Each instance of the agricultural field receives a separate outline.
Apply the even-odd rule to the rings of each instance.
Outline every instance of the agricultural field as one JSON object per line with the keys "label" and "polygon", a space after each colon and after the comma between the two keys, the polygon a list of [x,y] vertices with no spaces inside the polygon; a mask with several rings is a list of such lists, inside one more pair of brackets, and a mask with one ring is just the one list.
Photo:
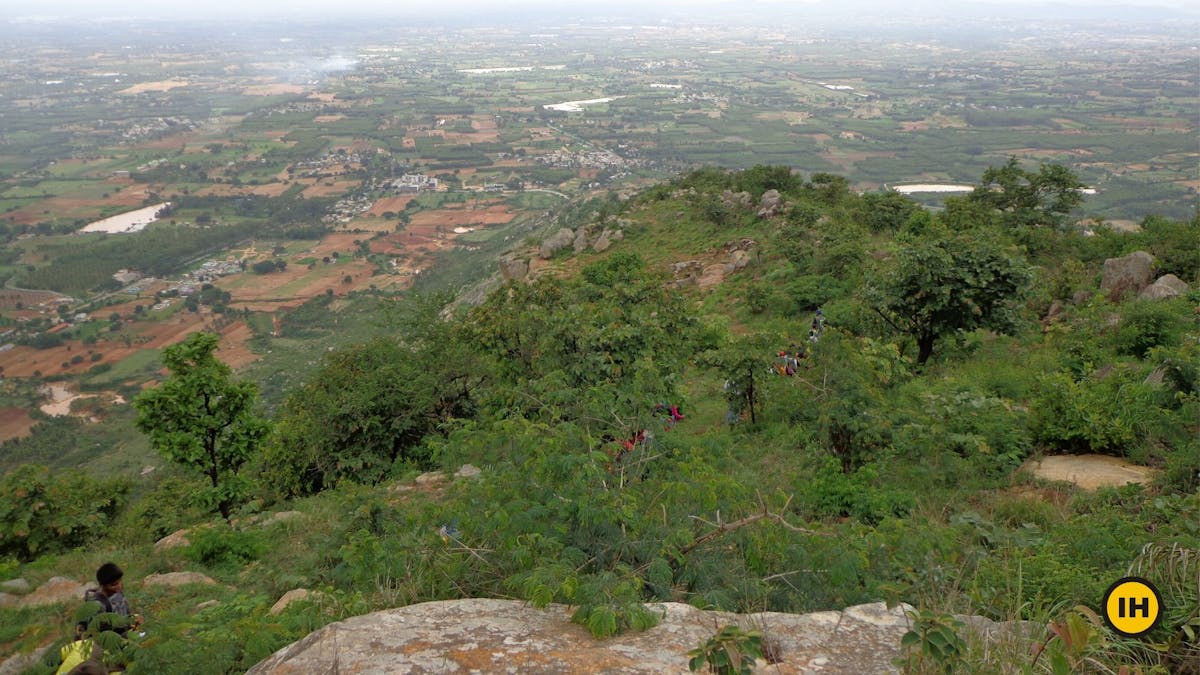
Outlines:
{"label": "agricultural field", "polygon": [[[1061,162],[1094,189],[1076,215],[1132,229],[1148,214],[1187,218],[1196,206],[1196,123],[1200,102],[1191,36],[1181,27],[1132,25],[1118,37],[1072,26],[1021,27],[1008,36],[974,42],[939,29],[879,39],[785,23],[766,33],[751,25],[674,25],[673,29],[576,25],[512,29],[343,27],[281,41],[282,26],[264,24],[231,41],[172,25],[155,37],[130,26],[119,44],[98,34],[81,42],[45,27],[15,36],[1,65],[0,134],[0,370],[4,378],[65,380],[93,387],[142,387],[156,378],[158,351],[199,329],[217,330],[224,338],[221,357],[241,369],[267,358],[263,373],[307,368],[301,328],[323,311],[369,334],[370,318],[349,315],[410,290],[457,292],[495,271],[495,257],[529,239],[594,216],[612,193],[624,196],[682,170],[710,164],[733,168],[769,163],[844,175],[859,192],[912,183],[969,183],[1014,156],[1027,165]],[[137,233],[86,233],[89,224],[163,204]],[[16,405],[5,414],[11,437],[29,432]],[[939,194],[915,194],[913,198],[938,209]]]}

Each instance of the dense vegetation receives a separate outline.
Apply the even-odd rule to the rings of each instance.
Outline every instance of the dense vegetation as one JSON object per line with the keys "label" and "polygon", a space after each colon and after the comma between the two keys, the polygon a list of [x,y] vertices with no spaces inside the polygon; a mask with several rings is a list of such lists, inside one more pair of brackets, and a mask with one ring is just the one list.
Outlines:
{"label": "dense vegetation", "polygon": [[[858,195],[838,176],[761,166],[736,173],[704,168],[597,211],[604,223],[626,218],[625,240],[606,253],[554,260],[557,273],[502,287],[477,306],[445,317],[441,298],[381,302],[378,338],[326,354],[309,380],[286,394],[267,438],[238,445],[241,482],[234,491],[183,473],[98,493],[85,479],[30,470],[11,474],[0,492],[1,576],[82,575],[104,559],[120,558],[149,628],[128,672],[197,672],[177,655],[205,653],[205,672],[238,672],[318,626],[351,614],[427,600],[485,596],[572,604],[576,619],[599,637],[654,624],[653,601],[676,601],[729,610],[808,611],[882,599],[910,601],[934,627],[948,611],[1076,625],[1134,562],[1163,589],[1170,618],[1146,641],[1120,640],[1098,626],[1081,641],[1052,640],[1037,664],[1028,644],[1006,650],[967,649],[944,657],[977,670],[1099,669],[1133,662],[1149,672],[1185,668],[1195,660],[1199,600],[1170,574],[1194,574],[1200,541],[1200,345],[1194,312],[1198,293],[1167,300],[1111,299],[1098,290],[1103,259],[1146,249],[1196,288],[1195,249],[1200,223],[1150,219],[1136,235],[1099,230],[1091,237],[1064,226],[1068,191],[1014,194],[1041,180],[1070,189],[1074,177],[1050,165],[1025,173],[1012,164],[984,177],[992,185],[934,215],[893,194]],[[1092,491],[1037,480],[1017,469],[1030,457],[1067,452],[1101,452],[1160,469],[1154,484]],[[753,260],[708,293],[674,281],[670,263],[691,259],[724,262],[726,244],[748,241]],[[67,632],[70,618],[0,607],[0,644],[24,650]],[[184,568],[205,571],[228,585],[217,589],[138,589],[134,580],[146,573]],[[781,215],[763,219],[729,196],[745,190],[755,206],[768,189],[781,193]],[[466,463],[483,469],[474,480],[409,482],[418,471],[459,469]],[[300,585],[323,593],[276,616],[266,611],[280,594]],[[193,528],[188,547],[154,551],[154,540],[182,527]],[[260,527],[262,512],[299,510],[299,519]],[[794,375],[781,375],[780,349],[797,356]],[[82,518],[79,500],[94,502],[95,518]],[[44,500],[66,485],[71,499]],[[167,387],[184,384],[176,365]],[[19,517],[41,503],[39,520]],[[808,340],[818,308],[825,320]]]}

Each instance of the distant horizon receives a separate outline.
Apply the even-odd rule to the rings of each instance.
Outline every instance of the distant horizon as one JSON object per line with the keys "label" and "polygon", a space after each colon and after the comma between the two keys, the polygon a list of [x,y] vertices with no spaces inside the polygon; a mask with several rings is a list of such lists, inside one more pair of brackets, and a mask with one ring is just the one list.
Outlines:
{"label": "distant horizon", "polygon": [[906,16],[915,18],[944,16],[949,9],[1007,13],[1017,8],[1029,19],[1091,10],[1102,13],[1134,17],[1143,10],[1153,15],[1164,12],[1200,17],[1195,3],[1176,0],[976,0],[951,6],[924,0],[902,6],[883,0],[662,0],[647,2],[620,0],[601,2],[594,0],[566,4],[549,0],[463,0],[440,4],[433,8],[427,3],[388,2],[384,0],[345,0],[336,4],[323,0],[209,0],[204,3],[171,4],[146,0],[110,0],[100,3],[83,0],[45,0],[33,6],[4,0],[0,8],[9,20],[49,20],[89,17],[164,19],[235,19],[248,17],[288,19],[341,18],[371,16],[471,18],[489,14],[514,20],[526,12],[549,11],[556,15],[584,15],[607,16],[628,14],[676,16],[686,12],[723,11],[751,16],[757,11],[822,11],[843,15],[852,9],[871,11],[861,16]]}

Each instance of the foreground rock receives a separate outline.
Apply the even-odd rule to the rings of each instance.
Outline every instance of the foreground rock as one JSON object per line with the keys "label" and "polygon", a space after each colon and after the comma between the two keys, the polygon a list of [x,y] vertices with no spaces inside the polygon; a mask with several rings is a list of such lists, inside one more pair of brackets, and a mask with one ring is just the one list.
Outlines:
{"label": "foreground rock", "polygon": [[[250,670],[249,674],[370,673],[400,672],[411,673],[689,673],[687,652],[714,634],[722,626],[733,623],[761,631],[777,648],[779,662],[762,670],[774,673],[867,673],[896,672],[891,660],[899,654],[899,643],[909,624],[901,608],[887,610],[881,602],[843,610],[798,615],[778,613],[747,615],[702,611],[678,602],[648,605],[663,617],[658,626],[643,632],[626,634],[604,640],[593,639],[583,627],[570,623],[571,609],[558,604],[539,610],[517,601],[477,599],[424,603],[370,614],[334,623],[279,651]],[[971,623],[986,633],[998,625],[976,619]]]}

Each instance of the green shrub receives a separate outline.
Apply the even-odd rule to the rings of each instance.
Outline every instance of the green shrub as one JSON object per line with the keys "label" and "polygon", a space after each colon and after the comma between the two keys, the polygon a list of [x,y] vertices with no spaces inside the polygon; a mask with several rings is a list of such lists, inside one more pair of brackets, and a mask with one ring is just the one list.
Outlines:
{"label": "green shrub", "polygon": [[1063,452],[1097,452],[1124,456],[1144,439],[1147,425],[1160,414],[1153,404],[1153,390],[1128,372],[1117,371],[1100,381],[1077,381],[1065,373],[1055,373],[1041,379],[1030,405],[1030,428],[1035,440]]}
{"label": "green shrub", "polygon": [[197,530],[189,534],[190,545],[183,549],[183,555],[193,561],[214,568],[238,568],[259,558],[265,549],[261,534],[235,530],[224,526]]}
{"label": "green shrub", "polygon": [[11,555],[26,561],[48,553],[65,551],[84,544],[89,538],[103,534],[113,516],[124,502],[129,489],[128,482],[120,480],[98,480],[76,471],[54,471],[39,465],[23,465],[0,479],[0,555]]}
{"label": "green shrub", "polygon": [[1177,344],[1182,323],[1181,314],[1176,304],[1157,301],[1136,301],[1122,317],[1115,339],[1115,346],[1119,353],[1144,359],[1150,351],[1157,347],[1168,347]]}

